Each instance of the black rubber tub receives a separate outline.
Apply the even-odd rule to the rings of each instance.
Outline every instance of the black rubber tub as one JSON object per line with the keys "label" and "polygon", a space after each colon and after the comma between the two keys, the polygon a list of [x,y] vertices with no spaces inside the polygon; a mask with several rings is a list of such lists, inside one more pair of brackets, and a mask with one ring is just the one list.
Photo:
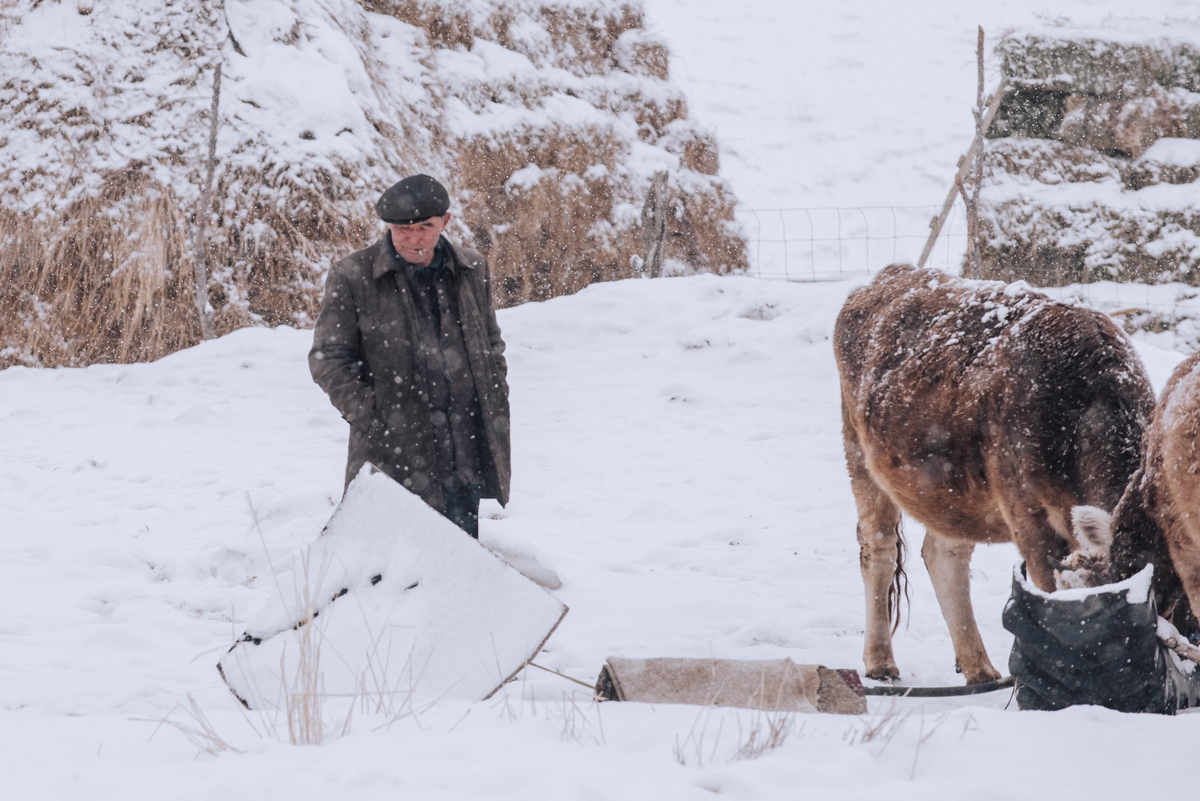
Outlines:
{"label": "black rubber tub", "polygon": [[1124,582],[1093,589],[1044,593],[1027,580],[1023,562],[1014,572],[1012,595],[1003,612],[1003,626],[1016,636],[1008,665],[1016,684],[1016,698],[1020,709],[1055,710],[1074,705],[1097,705],[1124,712],[1170,714],[1195,706],[1200,699],[1200,668],[1182,660],[1160,643],[1156,635],[1158,618],[1150,587],[1152,566]]}

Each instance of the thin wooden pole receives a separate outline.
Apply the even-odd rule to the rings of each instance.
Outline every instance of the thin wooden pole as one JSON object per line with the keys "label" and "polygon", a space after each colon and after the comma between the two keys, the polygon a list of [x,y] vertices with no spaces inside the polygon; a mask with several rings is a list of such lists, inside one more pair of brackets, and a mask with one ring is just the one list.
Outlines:
{"label": "thin wooden pole", "polygon": [[[918,266],[924,267],[949,215],[958,191],[958,182],[966,178],[973,164],[976,147],[976,139],[973,139],[970,149],[958,162],[958,171],[940,213],[930,221],[931,233],[918,261]],[[989,98],[982,126],[985,132],[997,113],[1007,85],[1002,82]]]}
{"label": "thin wooden pole", "polygon": [[215,69],[213,94],[210,115],[210,135],[208,145],[206,182],[201,197],[194,248],[195,302],[200,322],[202,339],[213,339],[214,331],[212,316],[209,310],[208,275],[205,250],[207,221],[211,211],[212,194],[216,163],[216,150],[219,116],[219,108],[222,65],[218,62]]}
{"label": "thin wooden pole", "polygon": [[969,196],[960,180],[959,188],[964,200],[968,227],[968,270],[972,279],[982,279],[982,250],[980,240],[979,215],[979,203],[983,177],[983,168],[985,141],[985,128],[983,122],[983,116],[985,112],[984,95],[984,31],[981,25],[978,30],[977,53],[977,64],[978,76],[976,105],[973,111],[976,128],[976,135],[973,144],[973,150],[971,174],[971,190]]}
{"label": "thin wooden pole", "polygon": [[641,215],[643,230],[644,260],[642,269],[648,277],[655,278],[660,277],[664,256],[667,207],[667,186],[668,172],[660,171],[653,175],[645,199]]}

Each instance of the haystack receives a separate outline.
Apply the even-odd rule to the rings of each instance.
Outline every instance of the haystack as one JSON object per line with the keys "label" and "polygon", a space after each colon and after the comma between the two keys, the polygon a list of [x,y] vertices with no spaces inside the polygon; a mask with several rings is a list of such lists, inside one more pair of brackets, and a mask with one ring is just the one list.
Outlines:
{"label": "haystack", "polygon": [[1043,286],[1103,280],[1200,283],[1200,105],[1200,24],[1182,21],[1122,20],[1109,20],[1100,28],[1081,28],[1062,22],[1040,30],[1010,34],[997,47],[1007,91],[989,135],[981,220],[987,241],[983,251],[985,276],[1008,280],[1022,278]]}
{"label": "haystack", "polygon": [[[153,0],[134,4],[95,0],[0,0],[0,355],[0,364],[61,365],[149,360],[198,342],[201,324],[193,300],[198,221],[207,214],[204,257],[211,275],[208,294],[218,334],[251,324],[310,325],[330,262],[371,242],[383,231],[371,208],[379,192],[402,175],[420,171],[443,177],[455,200],[454,238],[489,255],[499,305],[544,299],[600,281],[635,275],[641,264],[641,203],[656,171],[668,172],[668,269],[726,272],[745,266],[744,238],[733,219],[733,196],[717,174],[717,143],[687,117],[686,99],[669,80],[666,45],[645,29],[640,4],[610,0]],[[215,186],[210,207],[201,210],[215,67],[222,66]]]}

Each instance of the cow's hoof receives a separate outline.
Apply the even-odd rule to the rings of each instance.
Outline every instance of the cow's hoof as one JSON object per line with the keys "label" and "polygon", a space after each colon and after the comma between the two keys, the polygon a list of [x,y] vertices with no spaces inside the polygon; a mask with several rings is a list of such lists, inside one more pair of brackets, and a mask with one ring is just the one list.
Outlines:
{"label": "cow's hoof", "polygon": [[967,672],[966,677],[966,683],[969,685],[982,684],[999,680],[1003,677],[999,672],[992,667],[988,666],[978,670]]}
{"label": "cow's hoof", "polygon": [[881,682],[896,683],[900,680],[900,674],[898,668],[894,665],[887,665],[880,667],[867,669],[865,674],[866,678]]}

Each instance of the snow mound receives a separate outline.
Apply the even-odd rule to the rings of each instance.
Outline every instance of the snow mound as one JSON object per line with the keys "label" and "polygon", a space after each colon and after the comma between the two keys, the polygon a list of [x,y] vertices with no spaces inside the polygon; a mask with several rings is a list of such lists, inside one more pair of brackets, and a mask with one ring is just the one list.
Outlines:
{"label": "snow mound", "polygon": [[340,698],[365,696],[368,700],[417,705],[445,699],[481,700],[488,697],[538,653],[568,609],[394,481],[367,466],[357,477],[320,537],[292,559],[288,569],[274,577],[277,593],[248,624],[246,632],[217,666],[232,692],[251,709],[289,709],[294,697],[309,694]]}

